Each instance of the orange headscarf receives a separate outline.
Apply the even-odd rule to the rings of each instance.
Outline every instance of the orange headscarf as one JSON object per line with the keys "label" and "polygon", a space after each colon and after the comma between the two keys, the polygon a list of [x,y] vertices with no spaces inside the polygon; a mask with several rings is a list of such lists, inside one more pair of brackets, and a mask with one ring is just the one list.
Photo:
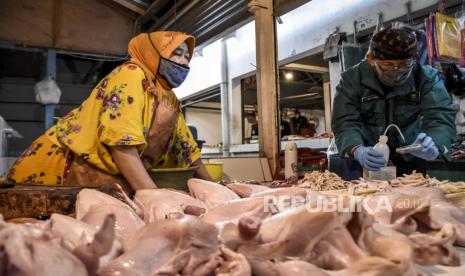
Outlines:
{"label": "orange headscarf", "polygon": [[[149,78],[154,81],[155,86],[158,88],[164,88],[166,91],[171,89],[166,82],[157,75],[158,68],[160,60],[160,55],[164,58],[169,59],[175,49],[181,45],[184,41],[186,43],[191,57],[195,46],[195,37],[180,32],[166,31],[159,31],[161,32],[142,33],[132,38],[128,45],[128,51],[131,58],[131,62],[135,63],[141,67]],[[155,45],[156,51],[154,48]]]}

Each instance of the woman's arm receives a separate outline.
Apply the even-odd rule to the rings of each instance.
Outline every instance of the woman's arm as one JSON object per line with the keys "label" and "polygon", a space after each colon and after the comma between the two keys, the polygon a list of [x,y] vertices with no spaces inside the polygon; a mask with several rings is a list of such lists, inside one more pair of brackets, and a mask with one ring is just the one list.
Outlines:
{"label": "woman's arm", "polygon": [[134,190],[145,189],[157,188],[156,184],[151,179],[143,164],[136,147],[134,146],[112,146],[110,148],[111,154],[114,160],[120,171],[133,188]]}
{"label": "woman's arm", "polygon": [[191,164],[192,167],[196,166],[200,167],[196,170],[195,177],[206,180],[211,181],[212,181],[201,159],[200,158]]}

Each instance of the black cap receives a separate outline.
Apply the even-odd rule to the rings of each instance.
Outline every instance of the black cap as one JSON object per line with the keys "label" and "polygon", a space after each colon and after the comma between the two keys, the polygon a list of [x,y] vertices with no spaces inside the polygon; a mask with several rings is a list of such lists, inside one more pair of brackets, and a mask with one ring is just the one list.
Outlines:
{"label": "black cap", "polygon": [[392,60],[409,59],[414,57],[416,49],[416,36],[414,32],[405,28],[389,28],[391,27],[381,30],[374,35],[372,39],[370,44],[371,52],[374,58],[384,60]]}

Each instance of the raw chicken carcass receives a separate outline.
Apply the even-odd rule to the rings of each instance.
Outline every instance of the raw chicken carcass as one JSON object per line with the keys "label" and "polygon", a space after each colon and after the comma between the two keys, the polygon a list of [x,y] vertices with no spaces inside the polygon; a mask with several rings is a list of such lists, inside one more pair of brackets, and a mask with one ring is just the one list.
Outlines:
{"label": "raw chicken carcass", "polygon": [[409,267],[413,265],[414,257],[413,248],[409,239],[404,235],[385,225],[378,223],[373,223],[372,225],[363,229],[358,241],[359,246],[373,256],[383,257],[396,264],[403,270],[407,271]]}
{"label": "raw chicken carcass", "polygon": [[259,235],[262,243],[266,243],[282,241],[286,243],[286,247],[283,253],[284,256],[299,256],[310,253],[314,245],[324,236],[329,232],[341,225],[341,218],[345,216],[350,216],[350,213],[340,214],[334,212],[314,211],[309,211],[303,206],[296,209],[292,209],[275,215],[264,220],[260,228]]}
{"label": "raw chicken carcass", "polygon": [[63,239],[63,243],[67,248],[72,249],[84,243],[89,243],[92,241],[93,237],[97,231],[97,227],[77,220],[71,217],[59,214],[53,214],[48,221],[50,225],[50,229],[53,234]]}
{"label": "raw chicken carcass", "polygon": [[275,264],[274,268],[277,273],[276,275],[283,276],[291,275],[296,276],[304,276],[308,275],[317,276],[328,276],[328,274],[318,267],[310,263],[302,261],[296,260],[294,261],[288,261]]}
{"label": "raw chicken carcass", "polygon": [[103,224],[95,234],[92,241],[93,242],[82,244],[72,250],[72,253],[82,261],[85,265],[89,274],[90,275],[94,275],[98,270],[100,264],[99,259],[101,257],[108,254],[111,250],[115,237],[114,227],[115,223],[115,217],[113,214],[109,214],[104,220]]}
{"label": "raw chicken carcass", "polygon": [[423,265],[435,265],[439,264],[449,266],[460,266],[460,259],[458,251],[453,245],[453,244],[456,239],[456,234],[455,227],[451,224],[445,224],[440,231],[426,234],[417,232],[409,235],[409,239],[413,244],[415,259],[416,262]]}
{"label": "raw chicken carcass", "polygon": [[196,217],[186,215],[180,219],[173,219],[159,220],[154,223],[148,224],[143,228],[139,230],[130,237],[125,245],[126,252],[103,267],[99,270],[99,275],[175,275],[179,274],[194,275],[201,272],[207,274],[214,271],[220,260],[218,259],[219,251],[218,231],[215,226],[205,222]]}
{"label": "raw chicken carcass", "polygon": [[[263,266],[269,260],[284,260],[288,258],[295,257],[304,259],[308,257],[311,253],[315,244],[329,232],[342,225],[342,217],[349,214],[339,214],[335,212],[310,212],[304,207],[288,210],[263,220],[258,234],[252,242],[241,244],[239,241],[238,252],[244,254],[252,266],[253,272],[261,271]],[[231,244],[238,244],[227,241]]]}
{"label": "raw chicken carcass", "polygon": [[251,198],[263,198],[265,211],[276,213],[286,211],[286,210],[298,208],[308,203],[310,207],[312,203],[311,200],[315,199],[319,196],[323,197],[324,196],[316,192],[305,190],[307,189],[296,187],[291,187],[287,188],[277,188],[271,189],[251,195]]}
{"label": "raw chicken carcass", "polygon": [[412,262],[414,262],[425,265],[435,265],[440,264],[450,266],[457,266],[461,264],[457,250],[452,246],[456,236],[454,227],[450,224],[447,224],[437,233],[426,234],[417,232],[407,236],[384,224],[375,223],[363,231],[359,239],[359,245],[368,252],[374,255],[386,258],[393,262],[398,264],[403,267],[410,267]]}
{"label": "raw chicken carcass", "polygon": [[208,208],[212,208],[225,203],[232,200],[241,198],[235,193],[222,185],[209,181],[194,178],[188,179],[188,186],[191,194],[197,199],[204,202]]}
{"label": "raw chicken carcass", "polygon": [[317,265],[322,268],[330,270],[336,270],[343,269],[348,267],[362,258],[368,256],[354,241],[351,235],[344,225],[331,231],[318,242],[315,246],[312,253],[307,261]]}
{"label": "raw chicken carcass", "polygon": [[416,276],[421,275],[415,269],[409,270],[400,267],[396,264],[388,260],[383,258],[370,256],[363,258],[349,266],[347,269],[331,272],[327,272],[332,276],[383,276],[387,275],[392,276]]}
{"label": "raw chicken carcass", "polygon": [[138,229],[142,228],[145,224],[143,221],[131,207],[119,200],[96,190],[84,189],[77,195],[76,210],[76,216],[78,220],[99,227],[103,224],[105,217],[110,214],[114,214],[116,218],[115,229],[116,238],[121,241],[124,241],[132,233]]}
{"label": "raw chicken carcass", "polygon": [[220,239],[222,243],[227,247],[231,249],[236,251],[240,245],[249,244],[257,244],[258,240],[257,235],[260,229],[261,223],[261,219],[253,217],[242,217],[238,223],[226,223],[220,230]]}
{"label": "raw chicken carcass", "polygon": [[24,225],[10,224],[3,221],[0,222],[0,275],[6,275],[27,276],[31,275],[40,276],[56,275],[83,276],[88,275],[85,265],[75,256],[67,250],[63,248],[56,242],[52,241],[52,236],[44,230],[42,232]]}
{"label": "raw chicken carcass", "polygon": [[222,265],[215,270],[215,276],[251,276],[251,268],[245,257],[241,254],[235,252],[224,246],[220,247],[224,261],[220,264]]}
{"label": "raw chicken carcass", "polygon": [[252,184],[241,183],[237,182],[233,182],[226,185],[227,187],[243,198],[245,197],[249,197],[254,194],[265,191],[269,190],[271,189],[267,187],[262,185]]}
{"label": "raw chicken carcass", "polygon": [[411,188],[400,188],[394,189],[394,191],[408,195],[416,195],[421,196],[430,200],[430,205],[429,212],[419,214],[415,214],[415,218],[434,230],[440,230],[442,226],[448,223],[453,224],[456,229],[457,237],[455,244],[462,246],[465,246],[465,211],[458,207],[448,202],[446,197],[444,195],[443,191],[438,188],[420,187],[413,187]]}
{"label": "raw chicken carcass", "polygon": [[429,200],[415,195],[407,195],[397,192],[386,192],[366,197],[363,201],[361,213],[359,214],[360,224],[362,228],[368,227],[375,222],[391,227],[396,230],[407,235],[417,231],[417,224],[413,217],[416,214],[429,211]]}
{"label": "raw chicken carcass", "polygon": [[229,222],[236,223],[243,217],[254,217],[262,219],[272,215],[272,213],[266,210],[263,198],[245,198],[243,199],[232,200],[222,205],[209,209],[207,213],[201,216],[203,220],[209,223],[216,224],[219,226]]}
{"label": "raw chicken carcass", "polygon": [[135,201],[142,206],[144,214],[144,221],[148,223],[153,222],[157,219],[164,219],[171,213],[185,213],[185,208],[190,208],[197,207],[199,211],[206,212],[206,205],[201,201],[196,199],[185,193],[179,191],[164,189],[145,189],[136,191]]}
{"label": "raw chicken carcass", "polygon": [[286,188],[278,188],[270,189],[260,192],[251,195],[251,197],[273,197],[288,196],[286,197],[298,196],[304,198],[306,198],[307,194],[307,190],[303,188],[295,187],[290,187]]}
{"label": "raw chicken carcass", "polygon": [[81,220],[83,216],[87,214],[90,208],[94,205],[102,203],[106,204],[119,205],[123,204],[125,206],[131,209],[130,206],[124,203],[120,200],[105,193],[100,192],[95,189],[86,189],[81,190],[78,194],[76,200],[76,219]]}
{"label": "raw chicken carcass", "polygon": [[[66,248],[71,251],[80,246],[84,244],[90,244],[93,240],[97,232],[97,227],[77,220],[68,216],[63,215],[59,214],[53,214],[48,221],[51,232],[56,236],[62,238],[62,245]],[[122,245],[118,240],[114,240],[110,252],[101,257],[100,258],[100,265],[105,264],[110,260],[115,258],[121,254],[123,250]]]}
{"label": "raw chicken carcass", "polygon": [[330,276],[320,268],[310,263],[303,261],[299,260],[295,260],[282,262],[274,263],[270,261],[259,261],[253,260],[252,265],[254,269],[254,275],[261,276],[286,276],[290,275],[297,276],[304,276],[308,275],[317,276]]}

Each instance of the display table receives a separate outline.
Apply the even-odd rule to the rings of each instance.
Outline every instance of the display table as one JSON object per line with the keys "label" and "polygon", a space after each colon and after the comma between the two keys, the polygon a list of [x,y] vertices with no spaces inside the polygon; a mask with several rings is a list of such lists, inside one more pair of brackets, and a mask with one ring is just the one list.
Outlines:
{"label": "display table", "polygon": [[[281,149],[285,148],[286,144],[291,143],[296,143],[297,147],[300,148],[321,149],[325,149],[329,146],[330,138],[321,138],[317,139],[313,138],[308,138],[306,139],[290,141],[281,141]],[[234,154],[247,153],[258,153],[259,149],[258,143],[253,144],[238,144],[230,146],[230,153]]]}

